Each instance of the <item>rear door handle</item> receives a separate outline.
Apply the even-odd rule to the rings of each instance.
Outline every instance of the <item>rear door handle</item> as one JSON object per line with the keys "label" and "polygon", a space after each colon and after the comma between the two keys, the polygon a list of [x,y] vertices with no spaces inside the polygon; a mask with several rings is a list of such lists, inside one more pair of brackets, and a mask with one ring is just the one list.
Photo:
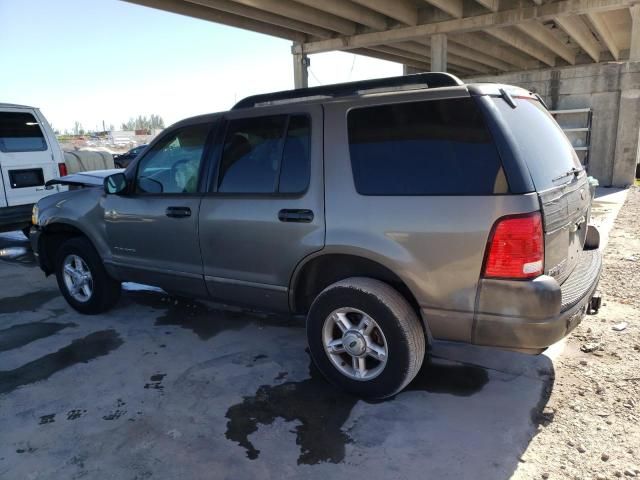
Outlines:
{"label": "rear door handle", "polygon": [[188,207],[169,206],[166,210],[166,216],[173,218],[182,218],[191,216],[191,209]]}
{"label": "rear door handle", "polygon": [[283,209],[278,212],[278,217],[281,222],[307,223],[311,223],[314,219],[314,215],[312,211],[307,209]]}

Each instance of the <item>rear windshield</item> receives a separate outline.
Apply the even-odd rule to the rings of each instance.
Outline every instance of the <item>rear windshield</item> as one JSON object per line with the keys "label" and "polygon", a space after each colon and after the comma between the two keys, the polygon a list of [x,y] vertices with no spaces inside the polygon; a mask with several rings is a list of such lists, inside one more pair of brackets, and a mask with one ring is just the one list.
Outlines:
{"label": "rear windshield", "polygon": [[562,184],[572,180],[573,176],[565,174],[573,168],[583,168],[570,142],[555,120],[547,110],[539,101],[533,99],[515,98],[517,106],[514,110],[501,98],[493,98],[496,104],[510,128],[516,140],[519,153],[526,162],[536,189],[542,191]]}
{"label": "rear windshield", "polygon": [[508,189],[498,153],[482,116],[474,100],[470,98],[461,98],[365,107],[352,110],[348,115],[349,146],[356,191],[363,195],[488,195],[496,193],[507,193]]}
{"label": "rear windshield", "polygon": [[0,151],[7,152],[17,152],[40,151],[46,150],[47,146],[42,131],[38,122],[32,114],[23,112],[0,112]]}

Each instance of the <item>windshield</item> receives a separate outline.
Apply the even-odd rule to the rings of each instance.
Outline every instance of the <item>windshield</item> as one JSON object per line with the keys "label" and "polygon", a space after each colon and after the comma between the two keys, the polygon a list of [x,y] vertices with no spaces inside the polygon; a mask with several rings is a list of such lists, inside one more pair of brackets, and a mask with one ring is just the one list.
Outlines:
{"label": "windshield", "polygon": [[569,173],[574,169],[583,169],[571,143],[555,120],[543,105],[535,99],[523,98],[515,98],[517,108],[513,109],[501,98],[493,98],[496,105],[505,119],[515,137],[519,154],[525,159],[536,189],[542,191],[571,181],[574,177]]}

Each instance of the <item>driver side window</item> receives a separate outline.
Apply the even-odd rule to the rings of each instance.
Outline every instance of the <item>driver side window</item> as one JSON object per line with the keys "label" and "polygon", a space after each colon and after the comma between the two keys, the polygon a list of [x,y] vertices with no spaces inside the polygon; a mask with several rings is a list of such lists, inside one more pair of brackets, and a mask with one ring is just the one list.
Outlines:
{"label": "driver side window", "polygon": [[203,151],[210,128],[210,124],[199,124],[181,128],[168,135],[154,146],[141,160],[138,169],[136,181],[136,193],[197,193],[200,167]]}

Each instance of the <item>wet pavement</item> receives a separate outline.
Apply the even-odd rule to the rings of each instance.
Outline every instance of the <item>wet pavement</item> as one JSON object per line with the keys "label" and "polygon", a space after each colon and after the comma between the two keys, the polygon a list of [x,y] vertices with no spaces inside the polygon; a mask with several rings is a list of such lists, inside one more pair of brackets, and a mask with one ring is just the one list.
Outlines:
{"label": "wet pavement", "polygon": [[82,316],[70,309],[59,294],[53,277],[46,278],[34,264],[27,242],[18,234],[0,234],[0,453],[0,479],[105,478],[190,478],[371,478],[509,478],[538,427],[539,413],[553,384],[553,364],[548,356],[532,356],[451,344],[436,344],[431,360],[403,393],[383,402],[365,402],[331,387],[315,370],[306,351],[303,319],[227,309],[206,302],[175,299],[160,291],[129,284],[116,308],[104,315]]}

